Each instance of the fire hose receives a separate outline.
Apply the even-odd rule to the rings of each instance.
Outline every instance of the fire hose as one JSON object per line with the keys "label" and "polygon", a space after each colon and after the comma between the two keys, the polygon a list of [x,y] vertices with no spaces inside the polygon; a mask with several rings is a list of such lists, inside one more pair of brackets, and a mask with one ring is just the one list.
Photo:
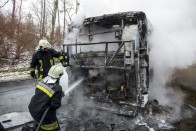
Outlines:
{"label": "fire hose", "polygon": [[50,108],[49,106],[44,113],[37,127],[35,131],[39,131],[39,129],[47,113]]}

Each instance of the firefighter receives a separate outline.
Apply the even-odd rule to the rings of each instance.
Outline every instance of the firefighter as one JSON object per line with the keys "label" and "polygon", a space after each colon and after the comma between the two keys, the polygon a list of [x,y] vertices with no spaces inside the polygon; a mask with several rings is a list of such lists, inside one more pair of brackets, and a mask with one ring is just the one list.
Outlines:
{"label": "firefighter", "polygon": [[44,131],[56,131],[60,130],[59,124],[57,120],[56,114],[56,110],[61,106],[61,99],[64,95],[62,88],[59,84],[60,77],[63,75],[63,66],[60,64],[59,64],[51,67],[48,73],[48,76],[46,77],[41,81],[39,81],[36,85],[35,95],[32,97],[30,103],[28,107],[31,115],[34,119],[37,124],[39,123],[43,115],[48,108],[50,108],[49,109],[44,118],[39,130]]}
{"label": "firefighter", "polygon": [[0,131],[7,131],[5,129],[1,123],[0,121]]}
{"label": "firefighter", "polygon": [[52,49],[50,44],[47,40],[43,39],[41,40],[40,40],[38,45],[37,50],[33,55],[32,60],[30,66],[30,74],[34,79],[35,77],[35,69],[37,68],[38,73],[37,74],[37,80],[40,81],[45,77],[46,77],[50,68],[50,67],[54,65],[54,61],[53,57],[58,58],[64,67],[68,66],[67,65],[67,61],[61,52],[55,51],[57,50]]}

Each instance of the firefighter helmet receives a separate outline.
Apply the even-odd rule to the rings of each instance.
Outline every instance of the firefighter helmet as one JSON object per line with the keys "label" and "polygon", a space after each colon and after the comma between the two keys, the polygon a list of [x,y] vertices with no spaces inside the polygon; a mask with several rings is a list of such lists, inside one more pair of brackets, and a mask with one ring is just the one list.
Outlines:
{"label": "firefighter helmet", "polygon": [[63,66],[60,64],[56,65],[55,65],[51,67],[48,73],[48,76],[51,76],[53,78],[59,78],[63,75],[64,71],[63,70]]}
{"label": "firefighter helmet", "polygon": [[40,49],[51,48],[51,47],[50,43],[46,40],[45,39],[41,39],[39,42],[38,49]]}

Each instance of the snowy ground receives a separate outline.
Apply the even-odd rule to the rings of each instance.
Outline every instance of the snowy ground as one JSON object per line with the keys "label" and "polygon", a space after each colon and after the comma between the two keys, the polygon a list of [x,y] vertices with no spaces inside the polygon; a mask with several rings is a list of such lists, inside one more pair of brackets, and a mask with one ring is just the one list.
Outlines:
{"label": "snowy ground", "polygon": [[27,70],[30,65],[31,58],[31,54],[28,52],[26,52],[21,54],[21,58],[19,59],[7,58],[9,59],[1,59],[0,72],[0,82],[16,81],[17,80],[31,79],[31,78],[29,73],[31,72],[27,71]]}
{"label": "snowy ground", "polygon": [[0,75],[0,82],[4,82],[13,81],[20,80],[31,79],[29,72],[30,71],[24,71],[20,72],[17,71],[13,72],[1,72]]}

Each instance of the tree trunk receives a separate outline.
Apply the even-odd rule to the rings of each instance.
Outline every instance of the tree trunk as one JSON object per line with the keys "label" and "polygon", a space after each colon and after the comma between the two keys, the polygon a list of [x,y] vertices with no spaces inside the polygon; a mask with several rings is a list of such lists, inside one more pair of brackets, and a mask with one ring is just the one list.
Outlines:
{"label": "tree trunk", "polygon": [[54,0],[54,7],[52,17],[52,24],[51,37],[50,35],[51,40],[51,44],[53,47],[54,41],[54,31],[55,27],[56,15],[58,7],[58,0]]}
{"label": "tree trunk", "polygon": [[43,0],[41,0],[41,10],[40,14],[41,12],[40,17],[40,38],[43,38],[43,27],[42,29],[43,25],[42,27],[43,21]]}
{"label": "tree trunk", "polygon": [[11,21],[10,30],[10,35],[13,40],[15,36],[14,35],[15,30],[16,26],[15,27],[16,23],[15,18],[16,4],[16,0],[12,0],[13,7],[12,8],[11,20],[10,23]]}
{"label": "tree trunk", "polygon": [[16,0],[12,0],[13,5],[12,12],[12,21],[16,20],[15,19],[15,12],[16,4]]}
{"label": "tree trunk", "polygon": [[80,4],[79,4],[78,0],[76,0],[76,15],[78,11],[78,9]]}
{"label": "tree trunk", "polygon": [[21,24],[22,10],[22,0],[21,0],[19,8],[19,18],[17,28],[17,32],[16,36],[18,37],[16,37],[17,43],[16,41],[17,46],[16,51],[15,59],[19,59],[20,57],[20,53],[21,55],[22,49],[24,47],[21,47],[23,43],[21,43],[21,41],[20,36],[21,38],[20,34],[21,34],[20,28]]}
{"label": "tree trunk", "polygon": [[60,19],[60,15],[59,6],[58,9],[58,28],[59,26],[58,35],[58,42],[62,41],[61,40],[61,30],[60,26],[61,28]]}
{"label": "tree trunk", "polygon": [[65,32],[66,20],[66,0],[63,1],[64,7],[64,19],[63,23],[64,21],[63,28],[63,41],[64,43],[65,36]]}
{"label": "tree trunk", "polygon": [[42,9],[43,7],[43,11],[42,14],[43,12],[42,17],[42,28],[41,35],[41,39],[44,37],[46,37],[45,27],[45,23],[46,9],[46,0],[43,0],[43,4]]}
{"label": "tree trunk", "polygon": [[22,4],[23,0],[21,0],[19,8],[19,15],[18,28],[18,35],[20,31],[20,27],[22,15]]}

